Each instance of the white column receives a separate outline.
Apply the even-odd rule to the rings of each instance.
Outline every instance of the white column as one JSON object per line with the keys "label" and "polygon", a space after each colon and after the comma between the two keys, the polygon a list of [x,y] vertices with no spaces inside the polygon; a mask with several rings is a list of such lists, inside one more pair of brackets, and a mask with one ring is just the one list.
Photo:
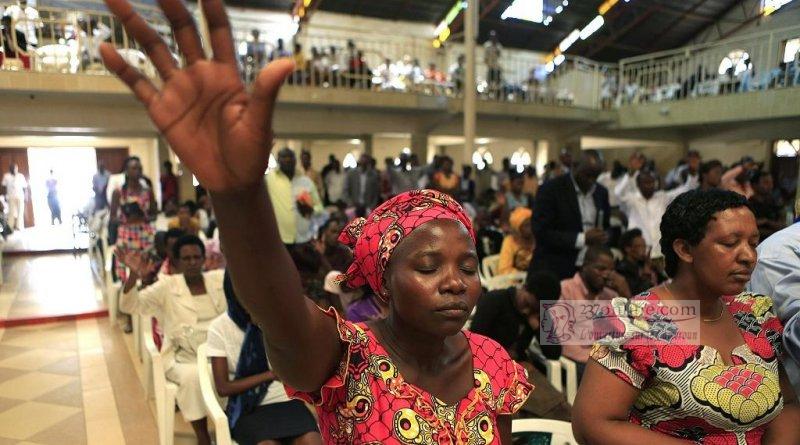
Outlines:
{"label": "white column", "polygon": [[479,0],[468,0],[464,18],[465,33],[464,42],[466,64],[464,88],[464,103],[463,107],[464,121],[464,149],[462,161],[465,165],[472,165],[471,159],[475,148],[476,124],[476,104],[477,100],[476,81],[476,42],[478,31],[478,12]]}

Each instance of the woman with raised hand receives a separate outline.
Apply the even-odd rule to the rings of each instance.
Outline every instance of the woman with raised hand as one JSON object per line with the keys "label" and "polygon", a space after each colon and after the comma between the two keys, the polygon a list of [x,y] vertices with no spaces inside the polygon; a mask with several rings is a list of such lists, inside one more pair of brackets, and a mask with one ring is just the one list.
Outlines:
{"label": "woman with raised hand", "polygon": [[323,313],[303,293],[300,279],[278,233],[275,216],[263,181],[272,143],[272,113],[280,85],[294,68],[290,60],[276,60],[259,74],[249,94],[239,76],[230,26],[221,0],[202,0],[213,57],[207,60],[191,15],[180,0],[160,0],[160,4],[171,25],[187,66],[179,70],[166,45],[125,0],[106,0],[110,10],[123,22],[128,33],[144,48],[164,82],[160,89],[123,60],[109,43],[100,49],[107,67],[122,79],[147,108],[152,119],[181,160],[211,194],[236,293],[264,335],[270,366],[296,397],[316,403],[323,440],[329,443],[511,443],[511,415],[521,407],[531,389],[522,370],[495,341],[460,331],[481,292],[471,223],[455,200],[435,191],[417,191],[399,195],[376,209],[369,217],[350,224],[342,237],[354,247],[354,262],[345,277],[352,287],[368,284],[390,305],[387,319],[366,324],[350,324],[333,313]]}

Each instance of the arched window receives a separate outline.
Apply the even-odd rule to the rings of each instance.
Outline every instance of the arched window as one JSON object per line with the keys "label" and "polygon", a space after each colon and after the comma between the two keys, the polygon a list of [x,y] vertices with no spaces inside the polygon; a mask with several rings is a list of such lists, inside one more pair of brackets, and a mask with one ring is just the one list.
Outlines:
{"label": "arched window", "polygon": [[355,152],[349,152],[345,157],[342,164],[345,169],[356,168],[357,166],[357,153]]}
{"label": "arched window", "polygon": [[800,150],[800,139],[793,140],[780,140],[775,143],[774,152],[777,157],[797,157]]}
{"label": "arched window", "polygon": [[512,154],[510,161],[511,165],[514,166],[517,172],[522,173],[527,167],[531,165],[532,161],[530,153],[525,148],[520,148]]}
{"label": "arched window", "polygon": [[721,76],[727,73],[732,69],[733,71],[732,75],[737,75],[746,71],[752,68],[752,65],[749,53],[741,48],[730,52],[721,62],[718,71]]}
{"label": "arched window", "polygon": [[493,161],[493,157],[490,151],[485,147],[480,147],[473,152],[472,161],[473,163],[479,171],[484,169],[492,165]]}

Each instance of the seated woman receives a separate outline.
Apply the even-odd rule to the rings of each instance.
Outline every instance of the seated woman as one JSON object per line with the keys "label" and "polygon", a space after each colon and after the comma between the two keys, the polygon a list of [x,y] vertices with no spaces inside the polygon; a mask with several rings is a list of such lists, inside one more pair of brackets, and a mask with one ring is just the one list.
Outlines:
{"label": "seated woman", "polygon": [[511,214],[509,218],[509,223],[511,227],[511,233],[506,236],[503,241],[500,252],[500,259],[497,272],[497,275],[503,275],[520,272],[526,272],[530,263],[535,245],[535,239],[532,231],[531,222],[532,212],[529,208],[523,207],[517,207]]}
{"label": "seated woman", "polygon": [[[612,303],[616,316],[610,319],[613,329],[594,346],[573,410],[573,430],[580,443],[625,445],[647,443],[663,445],[698,443],[707,444],[800,444],[800,407],[780,362],[782,325],[774,314],[770,297],[742,292],[756,263],[759,234],[756,221],[744,197],[733,192],[716,190],[705,191],[695,190],[680,196],[667,208],[661,223],[661,245],[666,261],[666,271],[674,280],[629,300],[615,299]],[[668,314],[690,314],[699,302],[699,315],[677,318]]]}
{"label": "seated woman", "polygon": [[164,336],[161,350],[167,379],[177,384],[179,388],[176,399],[183,416],[192,425],[200,445],[209,445],[210,441],[196,366],[196,351],[198,346],[205,343],[208,326],[211,321],[225,311],[227,307],[223,290],[223,271],[203,272],[205,253],[203,242],[195,236],[187,235],[177,240],[173,247],[173,253],[183,274],[163,275],[152,285],[139,291],[136,287],[137,281],[155,267],[152,259],[137,251],[131,250],[120,250],[116,253],[122,262],[130,271],[122,291],[120,307],[123,311],[134,314],[158,315]]}
{"label": "seated woman", "polygon": [[[511,421],[532,390],[524,371],[495,341],[461,330],[481,292],[474,232],[464,209],[448,195],[428,190],[406,192],[378,206],[367,218],[351,222],[341,236],[354,249],[354,261],[345,276],[351,288],[367,285],[388,305],[388,317],[372,323],[356,324],[343,320],[332,311],[324,312],[303,295],[302,281],[280,237],[276,216],[263,179],[272,146],[272,109],[281,84],[294,68],[290,60],[273,61],[257,78],[251,93],[240,80],[229,22],[222,1],[203,1],[203,13],[213,31],[214,62],[207,61],[190,13],[181,0],[163,0],[159,3],[175,30],[182,30],[181,51],[188,61],[187,68],[179,68],[160,56],[152,59],[167,81],[159,85],[160,93],[123,60],[110,44],[100,46],[106,66],[137,92],[158,129],[163,132],[182,162],[211,194],[237,295],[263,333],[271,364],[290,394],[316,405],[324,442],[346,444],[511,443]],[[126,0],[106,0],[111,13],[122,19],[127,32],[159,53],[167,45]],[[215,100],[224,95],[232,100]]]}
{"label": "seated woman", "polygon": [[314,417],[302,402],[289,399],[281,382],[271,370],[264,348],[261,330],[251,322],[250,316],[237,300],[230,277],[226,272],[224,283],[224,291],[228,307],[227,311],[212,321],[208,329],[207,353],[211,360],[216,390],[220,397],[228,397],[227,414],[232,438],[241,445],[272,445],[281,443],[295,445],[314,445],[322,443]]}
{"label": "seated woman", "polygon": [[636,295],[652,288],[656,286],[667,279],[662,269],[658,267],[651,261],[650,254],[640,229],[633,229],[624,233],[620,238],[620,247],[623,253],[623,258],[616,264],[616,271],[624,277],[630,289],[632,295]]}

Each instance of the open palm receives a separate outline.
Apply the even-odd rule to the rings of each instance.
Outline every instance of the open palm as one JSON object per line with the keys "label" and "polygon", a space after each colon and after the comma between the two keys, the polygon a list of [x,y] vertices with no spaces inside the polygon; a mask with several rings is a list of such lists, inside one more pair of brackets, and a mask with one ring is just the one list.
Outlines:
{"label": "open palm", "polygon": [[251,93],[247,92],[239,75],[230,26],[222,0],[201,0],[210,35],[213,58],[206,58],[193,18],[181,0],[160,0],[161,7],[170,23],[179,47],[186,61],[186,68],[179,69],[165,42],[134,10],[127,0],[104,0],[109,8],[121,21],[128,32],[143,48],[164,81],[160,90],[148,79],[124,60],[111,44],[102,44],[101,51],[105,65],[129,86],[139,100],[143,103],[156,126],[165,136],[178,157],[208,190],[217,192],[237,190],[261,180],[267,166],[272,143],[272,112],[280,85],[293,68],[292,61],[283,60],[272,63],[260,73]]}

